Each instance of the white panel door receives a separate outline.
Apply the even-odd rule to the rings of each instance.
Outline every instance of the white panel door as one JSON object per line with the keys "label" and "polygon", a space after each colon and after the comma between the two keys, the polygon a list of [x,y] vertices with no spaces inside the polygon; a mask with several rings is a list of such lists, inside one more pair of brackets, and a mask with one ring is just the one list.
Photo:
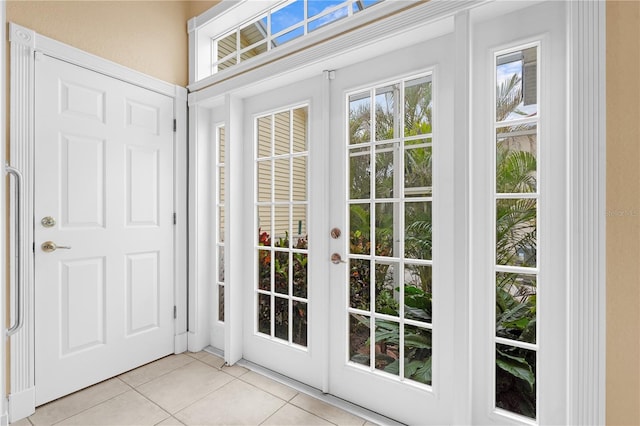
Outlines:
{"label": "white panel door", "polygon": [[46,56],[41,56],[36,63],[35,206],[35,333],[36,405],[42,404],[171,353],[174,349],[173,294],[173,99]]}

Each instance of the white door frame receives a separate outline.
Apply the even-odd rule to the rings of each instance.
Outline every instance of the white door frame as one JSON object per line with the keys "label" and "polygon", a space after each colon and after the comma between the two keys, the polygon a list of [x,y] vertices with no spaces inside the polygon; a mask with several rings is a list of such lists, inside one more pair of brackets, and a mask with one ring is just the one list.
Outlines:
{"label": "white door frame", "polygon": [[[6,129],[6,86],[6,26],[0,30],[0,129]],[[3,379],[0,383],[0,426],[6,426],[8,422],[6,383]],[[5,226],[0,227],[0,276],[4,276],[7,265],[7,257],[5,252],[6,240]],[[2,335],[0,339],[0,377],[6,377],[6,340],[4,327],[2,327]],[[0,318],[6,318],[7,301],[5,287],[3,284],[0,288]],[[5,184],[0,185],[0,211],[5,212]],[[6,13],[6,1],[0,1],[0,22],[6,22],[5,11]],[[0,167],[4,171],[5,160],[5,149],[0,150]],[[0,134],[0,147],[6,147],[6,132],[2,131]],[[4,176],[4,172],[0,176]]]}
{"label": "white door frame", "polygon": [[175,275],[174,299],[176,306],[175,337],[175,353],[184,352],[187,347],[187,287],[186,283],[187,269],[187,153],[186,136],[187,132],[186,89],[151,77],[46,37],[11,22],[9,30],[9,39],[11,43],[10,98],[11,104],[10,131],[10,163],[24,174],[24,187],[22,220],[25,225],[22,233],[23,239],[25,320],[23,328],[10,339],[10,363],[11,387],[8,391],[10,421],[16,421],[35,412],[34,335],[34,255],[32,250],[33,226],[26,226],[33,222],[34,168],[34,143],[35,61],[44,54],[170,97],[174,99],[174,116],[176,120],[174,168],[174,207],[177,219],[174,229]]}
{"label": "white door frame", "polygon": [[[566,230],[567,244],[567,331],[568,340],[566,421],[571,424],[602,424],[605,420],[605,218],[605,135],[606,101],[604,84],[605,72],[605,0],[584,2],[567,2],[568,72],[568,130],[567,163],[568,177],[566,211],[569,226]],[[423,32],[435,31],[447,19],[454,19],[456,34],[456,61],[469,65],[471,26],[468,13],[470,8],[488,6],[486,10],[491,14],[491,7],[510,7],[521,2],[452,2],[433,0],[343,35],[250,70],[225,70],[224,75],[192,83],[190,87],[196,91],[189,95],[190,110],[203,117],[210,108],[222,106],[226,109],[227,146],[229,151],[226,186],[242,189],[242,170],[231,170],[241,159],[243,97],[258,85],[281,84],[291,70],[296,70],[296,76],[304,77],[340,63],[337,52],[348,52],[353,58],[373,43],[407,34],[418,25]],[[242,318],[241,295],[232,282],[242,279],[242,263],[235,264],[242,256],[242,247],[232,247],[230,238],[225,239],[230,243],[227,249],[227,289],[225,293],[226,361],[232,363],[242,358]],[[456,121],[455,135],[457,156],[467,159],[466,164],[455,164],[455,180],[459,179],[465,193],[456,195],[459,205],[467,206],[469,198],[469,118],[470,78],[468,66],[461,66],[455,75]],[[471,419],[470,405],[471,389],[461,389],[455,423],[468,424]],[[468,306],[469,270],[459,270],[456,276],[459,303]],[[231,220],[243,210],[238,198],[227,201],[228,216]],[[455,333],[464,341],[470,339],[470,324],[462,318]],[[193,276],[190,289],[206,294],[207,279]],[[200,311],[193,313],[199,324],[206,324],[207,305],[199,301]],[[469,247],[468,229],[456,234],[456,244]],[[191,241],[191,254],[206,259],[203,245]],[[468,376],[468,354],[456,364],[467,366],[456,373],[459,377]],[[196,37],[191,36],[191,69],[195,70]],[[203,173],[202,165],[192,163],[191,175],[195,180]],[[195,147],[208,141],[193,133],[190,143]],[[468,208],[455,213],[465,217],[457,219],[469,225]],[[200,24],[195,19],[189,27],[192,36]],[[202,128],[203,124],[194,114],[191,118],[193,125]],[[228,233],[243,232],[230,222]]]}

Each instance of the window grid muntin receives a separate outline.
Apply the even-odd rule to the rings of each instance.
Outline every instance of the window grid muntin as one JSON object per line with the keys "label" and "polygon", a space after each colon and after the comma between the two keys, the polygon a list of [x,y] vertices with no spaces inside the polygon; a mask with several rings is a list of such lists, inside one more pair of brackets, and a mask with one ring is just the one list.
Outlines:
{"label": "window grid muntin", "polygon": [[[497,120],[497,90],[493,90],[491,109],[493,116],[492,132],[489,140],[495,141],[492,145],[493,153],[492,191],[493,197],[492,209],[493,225],[497,224],[497,200],[509,200],[530,199],[536,201],[535,223],[536,227],[536,266],[501,265],[497,263],[496,240],[496,233],[493,232],[493,246],[494,250],[492,279],[495,287],[496,273],[508,273],[532,275],[536,277],[535,293],[536,299],[536,323],[535,343],[524,342],[497,336],[495,324],[493,333],[492,366],[493,373],[492,388],[492,404],[494,413],[509,417],[518,419],[527,423],[538,423],[540,409],[539,404],[540,400],[539,395],[540,389],[537,382],[539,376],[538,369],[539,334],[540,334],[538,296],[540,292],[540,258],[538,254],[541,239],[540,224],[540,168],[541,159],[540,155],[542,114],[541,89],[541,42],[537,41],[494,52],[492,66],[494,88],[498,83],[497,70],[499,57],[536,47],[536,115],[524,118]],[[535,124],[536,147],[535,151],[536,165],[536,191],[524,193],[498,193],[497,188],[497,131],[501,128],[513,127],[528,124]],[[496,381],[497,373],[496,354],[498,345],[510,346],[534,352],[536,356],[536,370],[534,376],[536,391],[535,397],[536,405],[535,419],[533,418],[498,407]],[[492,291],[492,296],[494,312],[496,308],[496,292]],[[524,74],[524,62],[521,69]]]}
{"label": "window grid muntin", "polygon": [[[433,252],[430,259],[414,259],[405,257],[405,242],[398,244],[397,256],[381,256],[375,254],[376,238],[376,204],[389,203],[398,203],[397,224],[394,224],[405,238],[405,203],[431,202],[431,222],[433,222],[433,196],[423,197],[408,197],[404,186],[405,166],[404,153],[415,146],[406,144],[416,140],[428,139],[432,142],[423,145],[433,146],[433,132],[417,135],[405,136],[404,120],[405,84],[423,78],[433,86],[434,82],[433,72],[425,72],[385,83],[381,83],[367,89],[355,90],[345,95],[348,129],[352,102],[369,99],[369,141],[353,143],[347,130],[346,141],[348,180],[346,185],[351,186],[350,161],[353,152],[358,156],[369,156],[369,198],[351,198],[350,187],[347,191],[348,228],[351,233],[350,209],[352,205],[368,205],[370,217],[369,224],[371,249],[368,255],[352,253],[348,249],[348,266],[351,260],[370,260],[369,294],[369,311],[351,307],[350,294],[347,294],[347,321],[351,322],[351,314],[357,314],[369,317],[369,342],[376,342],[376,324],[379,319],[402,324],[398,337],[399,371],[398,376],[381,370],[375,367],[375,345],[369,344],[369,367],[350,360],[350,346],[347,341],[346,363],[355,368],[364,369],[370,373],[382,375],[422,389],[433,390],[433,377],[430,385],[405,377],[405,338],[404,325],[415,326],[429,331],[433,342],[433,307],[431,322],[426,322],[405,318],[405,283],[402,279],[399,285],[398,317],[377,312],[375,304],[375,266],[379,261],[396,264],[400,273],[404,274],[407,265],[426,266],[433,267]],[[384,198],[376,197],[375,191],[377,146],[393,145],[394,159],[394,187],[401,197]],[[386,88],[396,86],[394,97],[394,114],[393,137],[389,139],[376,140],[376,101],[377,89]],[[435,95],[432,88],[430,103],[433,109]],[[436,357],[432,348],[431,361]],[[434,175],[432,166],[431,177],[433,183]],[[434,288],[432,275],[431,294]],[[394,238],[400,237],[394,231]]]}
{"label": "window grid muntin", "polygon": [[[268,207],[270,211],[269,228],[270,246],[263,246],[254,240],[256,259],[262,250],[270,255],[269,290],[261,289],[259,285],[259,276],[254,287],[254,307],[258,307],[260,295],[269,296],[270,302],[270,334],[268,335],[259,331],[259,317],[256,311],[255,334],[275,342],[308,351],[310,324],[307,323],[306,346],[296,343],[293,339],[293,310],[295,302],[305,303],[307,308],[307,321],[310,303],[310,299],[294,295],[293,280],[294,254],[301,254],[309,256],[309,249],[293,248],[294,242],[293,236],[307,238],[308,234],[309,200],[308,148],[309,144],[308,122],[309,112],[309,104],[302,104],[255,117],[254,124],[256,130],[255,134],[254,177],[254,182],[258,182],[260,163],[271,163],[269,175],[269,201],[259,201],[259,185],[256,185],[256,192],[254,198],[254,213],[258,229],[262,227],[259,218],[259,207]],[[275,164],[278,159],[288,159],[288,200],[276,200],[276,175]],[[285,298],[288,302],[288,332],[288,340],[276,336],[275,321],[276,300]],[[305,192],[305,201],[294,201],[294,158],[303,158],[307,159],[306,163],[304,188]],[[288,253],[287,294],[276,291],[275,265],[276,253]],[[276,150],[276,117],[283,113],[288,113],[288,153],[275,154]],[[284,207],[288,210],[286,232],[289,237],[288,247],[275,247],[277,227],[276,212]],[[258,129],[260,120],[268,117],[270,126],[269,143],[269,154],[260,156],[258,146],[260,133]],[[294,111],[304,110],[305,117],[304,124],[304,150],[298,151],[294,144],[296,135],[294,131],[296,118]],[[293,234],[294,228],[293,214],[296,206],[305,206],[304,229],[303,234]],[[309,277],[307,260],[306,277],[306,293],[308,297]]]}
{"label": "window grid muntin", "polygon": [[[222,34],[211,39],[212,62],[211,69],[211,75],[221,71],[220,66],[230,60],[235,58],[235,63],[225,67],[226,68],[239,64],[250,58],[242,59],[242,54],[255,48],[262,44],[266,44],[267,52],[277,47],[276,40],[300,28],[303,30],[302,34],[294,36],[290,39],[283,42],[284,45],[289,41],[294,40],[333,23],[352,16],[356,13],[363,12],[373,6],[385,0],[378,0],[374,3],[366,4],[362,10],[353,10],[358,7],[358,0],[346,0],[337,5],[331,6],[312,17],[308,17],[308,1],[314,0],[303,0],[303,20],[272,34],[272,14],[296,2],[296,0],[287,0],[276,5],[261,13],[255,17],[244,22],[240,25]],[[241,47],[241,30],[256,24],[266,18],[265,38],[246,47]],[[236,51],[226,55],[223,59],[218,59],[219,43],[232,33],[236,33]],[[316,27],[310,28],[321,20],[342,9],[346,9],[347,14],[320,24]]]}
{"label": "window grid muntin", "polygon": [[[221,194],[225,180],[225,163],[227,152],[225,128],[223,124],[215,126],[215,183],[215,204],[214,221],[215,248],[214,259],[214,281],[216,284],[218,304],[217,309],[218,312],[216,320],[220,323],[224,323],[224,302],[225,284],[224,257],[226,254],[225,247],[224,232],[226,228],[225,200],[222,200]],[[220,262],[221,256],[222,252],[222,263]],[[224,229],[220,229],[223,224]]]}

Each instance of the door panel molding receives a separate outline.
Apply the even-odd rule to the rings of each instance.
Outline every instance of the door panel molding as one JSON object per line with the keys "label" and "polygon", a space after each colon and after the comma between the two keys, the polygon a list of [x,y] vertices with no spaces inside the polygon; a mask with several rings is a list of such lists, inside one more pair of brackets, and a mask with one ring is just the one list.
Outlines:
{"label": "door panel molding", "polygon": [[[10,23],[9,38],[11,48],[10,93],[11,112],[10,117],[10,163],[23,172],[25,180],[24,189],[23,224],[32,223],[34,210],[35,90],[35,62],[44,54],[172,98],[176,125],[174,136],[174,165],[175,175],[173,203],[177,218],[177,223],[174,229],[175,241],[175,288],[174,292],[177,308],[177,317],[175,323],[176,345],[175,352],[186,351],[186,339],[177,337],[186,335],[186,292],[186,251],[187,207],[186,174],[186,136],[187,120],[186,107],[187,93],[185,88],[167,83],[41,35],[27,28]],[[10,421],[14,422],[35,412],[35,385],[34,362],[35,357],[34,300],[34,279],[33,226],[25,226],[21,231],[25,242],[23,246],[24,272],[25,324],[22,330],[11,337],[10,364],[9,411]],[[13,229],[10,238],[15,236]],[[16,285],[12,280],[10,286]]]}

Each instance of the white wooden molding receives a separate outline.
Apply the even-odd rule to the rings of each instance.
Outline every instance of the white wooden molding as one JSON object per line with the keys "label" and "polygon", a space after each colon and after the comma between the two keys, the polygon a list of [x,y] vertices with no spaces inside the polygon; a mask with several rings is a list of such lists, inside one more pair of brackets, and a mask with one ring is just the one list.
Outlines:
{"label": "white wooden molding", "polygon": [[606,287],[605,202],[606,177],[605,170],[606,136],[605,126],[606,122],[605,63],[606,59],[605,30],[605,0],[570,2],[569,59],[569,162],[569,206],[568,210],[569,268],[569,373],[569,397],[568,418],[569,424],[594,425],[605,424]]}
{"label": "white wooden molding", "polygon": [[[186,280],[187,266],[186,261],[187,215],[186,210],[187,188],[186,140],[187,124],[187,113],[186,109],[187,93],[185,88],[167,83],[38,34],[30,29],[11,23],[9,27],[9,38],[11,46],[10,93],[11,110],[10,123],[10,164],[24,174],[23,226],[22,233],[23,239],[25,319],[24,327],[10,339],[10,367],[11,387],[7,391],[9,395],[9,419],[14,422],[35,412],[35,384],[34,363],[35,353],[34,330],[34,257],[31,249],[33,241],[33,227],[27,224],[32,224],[34,211],[33,201],[34,187],[34,144],[35,62],[40,55],[47,55],[120,80],[173,98],[177,130],[175,138],[176,148],[175,158],[176,164],[175,200],[178,219],[175,233],[176,239],[176,305],[183,307],[177,311],[176,334],[185,333],[187,321]],[[183,338],[176,338],[177,349],[184,347]]]}
{"label": "white wooden molding", "polygon": [[[6,90],[7,86],[6,73],[6,60],[7,56],[6,47],[6,25],[3,24],[2,30],[0,32],[0,129],[6,129],[6,113],[7,97]],[[0,426],[6,426],[8,422],[7,391],[6,386],[6,380],[0,380]],[[3,226],[0,230],[0,276],[6,277],[5,271],[8,269],[7,254],[5,250],[7,239],[7,234]],[[0,318],[7,318],[8,301],[7,298],[7,281],[3,280],[0,286]],[[6,353],[6,339],[2,338],[0,341],[0,377],[5,378],[7,373]],[[6,148],[6,131],[0,131],[0,147],[2,147],[0,154],[0,167],[4,167],[6,160],[5,156]],[[0,187],[0,211],[5,211],[5,184]],[[0,4],[0,22],[6,23],[6,2],[2,1]]]}

